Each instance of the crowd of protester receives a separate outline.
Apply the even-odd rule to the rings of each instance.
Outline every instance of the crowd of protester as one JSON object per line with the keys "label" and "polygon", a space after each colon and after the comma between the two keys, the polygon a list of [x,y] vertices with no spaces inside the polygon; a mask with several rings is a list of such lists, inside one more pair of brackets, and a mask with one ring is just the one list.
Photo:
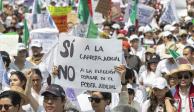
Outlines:
{"label": "crowd of protester", "polygon": [[[4,2],[3,10],[0,14],[0,23],[3,27],[2,34],[6,33],[15,32],[20,36],[16,50],[18,51],[14,56],[4,51],[0,51],[1,56],[4,64],[5,70],[0,76],[1,77],[0,112],[82,112],[80,111],[88,112],[169,112],[194,112],[194,87],[193,83],[194,69],[194,0],[187,0],[188,16],[183,17],[172,23],[158,21],[166,7],[166,2],[161,2],[157,0],[149,0],[141,2],[156,9],[155,15],[153,20],[156,24],[152,25],[140,26],[132,25],[128,26],[122,21],[111,21],[110,18],[104,20],[98,28],[102,30],[98,38],[107,39],[116,38],[122,40],[123,54],[124,61],[122,65],[118,65],[115,69],[121,77],[121,83],[122,89],[120,93],[114,93],[95,91],[84,91],[81,95],[87,95],[83,98],[89,102],[85,104],[87,108],[83,107],[78,107],[68,99],[64,90],[61,85],[53,84],[52,82],[53,78],[59,74],[59,69],[54,65],[50,74],[42,61],[44,54],[42,51],[42,42],[38,41],[32,41],[28,49],[22,42],[23,29],[24,25],[23,23],[26,9],[31,10],[22,3],[18,2],[17,4],[9,4],[9,2]],[[188,63],[179,63],[169,51],[170,50],[176,52],[182,58],[188,61]],[[76,26],[72,25],[69,29],[70,35]],[[128,0],[121,0],[122,4],[127,4]],[[51,0],[51,5],[57,5],[57,2]],[[122,9],[123,16],[125,13],[125,6]],[[29,57],[29,50],[33,53]],[[80,2],[74,1],[76,5]],[[69,3],[71,0],[66,4],[73,5]]]}

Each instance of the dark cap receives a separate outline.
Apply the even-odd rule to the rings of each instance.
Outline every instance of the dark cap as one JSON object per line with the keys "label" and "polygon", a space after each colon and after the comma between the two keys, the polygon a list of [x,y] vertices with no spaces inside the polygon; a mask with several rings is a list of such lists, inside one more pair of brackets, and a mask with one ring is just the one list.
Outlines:
{"label": "dark cap", "polygon": [[41,95],[43,96],[48,93],[52,94],[59,97],[65,97],[65,92],[61,86],[56,84],[53,84],[49,85],[46,89]]}

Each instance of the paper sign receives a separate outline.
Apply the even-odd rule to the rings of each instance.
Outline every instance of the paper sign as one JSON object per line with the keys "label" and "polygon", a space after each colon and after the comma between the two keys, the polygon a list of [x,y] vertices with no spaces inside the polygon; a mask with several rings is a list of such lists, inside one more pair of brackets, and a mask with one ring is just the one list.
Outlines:
{"label": "paper sign", "polygon": [[[144,26],[148,24],[152,21],[155,11],[155,9],[149,6],[142,4],[139,3],[138,5],[137,14],[137,18],[139,22],[139,25]],[[127,22],[129,19],[130,14],[131,10],[131,3],[129,2],[128,6],[125,11],[124,21]]]}
{"label": "paper sign", "polygon": [[[122,60],[122,47],[121,43],[123,43],[119,40],[111,39],[92,39],[75,37],[70,35],[65,34],[61,36],[60,37],[57,54],[57,65],[60,72],[58,76],[55,80],[55,84],[56,83],[65,87],[75,88],[80,89],[87,90],[113,92],[120,92],[121,88],[120,79],[120,77],[114,69],[114,67],[120,65]],[[114,46],[114,49],[111,47]]]}
{"label": "paper sign", "polygon": [[176,8],[173,1],[172,1],[170,2],[169,2],[166,8],[166,9],[160,18],[160,22],[164,21],[165,22],[169,23],[170,24],[174,22],[174,21],[178,21],[178,16],[177,15]]}
{"label": "paper sign", "polygon": [[49,29],[45,28],[47,29],[42,29],[32,30],[30,33],[30,39],[31,41],[36,40],[40,40],[38,41],[42,42],[43,51],[41,52],[46,53],[51,49],[51,48],[58,40],[58,32],[53,29]]}
{"label": "paper sign", "polygon": [[15,55],[15,54],[17,51],[16,50],[19,36],[17,35],[8,35],[0,34],[0,51],[6,51],[11,55]]}
{"label": "paper sign", "polygon": [[62,16],[67,15],[70,11],[71,13],[72,8],[69,6],[63,7],[59,7],[49,6],[48,9],[51,15],[54,16]]}
{"label": "paper sign", "polygon": [[104,15],[104,16],[108,16],[111,8],[111,0],[99,0],[99,2],[98,3],[95,11],[100,13]]}

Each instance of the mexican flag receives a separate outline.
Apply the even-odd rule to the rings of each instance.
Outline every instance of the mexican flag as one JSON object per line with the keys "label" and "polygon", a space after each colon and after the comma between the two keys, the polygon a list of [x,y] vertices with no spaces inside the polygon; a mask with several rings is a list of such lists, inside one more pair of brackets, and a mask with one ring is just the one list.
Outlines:
{"label": "mexican flag", "polygon": [[3,0],[0,0],[0,12],[4,11],[3,10]]}
{"label": "mexican flag", "polygon": [[89,16],[93,17],[91,16],[93,16],[92,7],[92,0],[81,0],[79,1],[78,12],[78,16],[80,20],[80,22],[87,23],[88,21]]}
{"label": "mexican flag", "polygon": [[132,0],[132,6],[130,16],[131,23],[134,25],[136,21],[137,15],[137,10],[138,0]]}
{"label": "mexican flag", "polygon": [[22,41],[25,45],[26,46],[28,46],[29,38],[29,32],[27,24],[27,20],[25,18],[24,21],[24,29],[23,33],[24,31]]}
{"label": "mexican flag", "polygon": [[169,54],[171,55],[177,64],[177,65],[184,64],[190,64],[190,63],[187,58],[182,56],[174,50],[170,49],[168,49]]}
{"label": "mexican flag", "polygon": [[87,36],[85,37],[90,38],[97,38],[98,34],[98,28],[94,23],[91,17],[89,17],[89,22],[88,27]]}

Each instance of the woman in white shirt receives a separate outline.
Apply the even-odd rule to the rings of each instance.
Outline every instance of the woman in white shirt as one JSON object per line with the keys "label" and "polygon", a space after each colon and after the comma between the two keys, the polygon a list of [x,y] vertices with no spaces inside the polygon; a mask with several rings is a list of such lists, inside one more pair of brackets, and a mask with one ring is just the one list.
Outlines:
{"label": "woman in white shirt", "polygon": [[150,88],[153,82],[157,76],[155,73],[156,68],[158,63],[160,60],[159,56],[157,55],[153,56],[149,61],[148,59],[147,66],[147,70],[146,70],[140,74],[140,79],[139,77],[140,84],[147,88]]}

